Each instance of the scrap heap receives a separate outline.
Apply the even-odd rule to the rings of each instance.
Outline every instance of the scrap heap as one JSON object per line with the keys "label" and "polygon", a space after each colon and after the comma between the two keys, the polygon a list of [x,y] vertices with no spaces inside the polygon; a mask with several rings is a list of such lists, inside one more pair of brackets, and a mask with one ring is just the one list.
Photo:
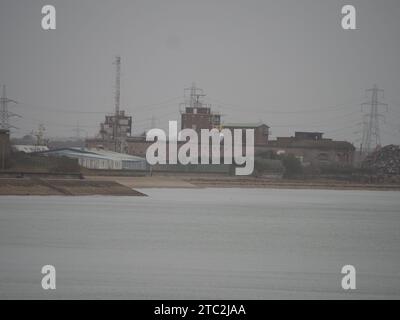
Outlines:
{"label": "scrap heap", "polygon": [[374,152],[367,157],[364,161],[362,166],[365,168],[371,169],[379,174],[390,175],[400,175],[400,145],[388,145]]}

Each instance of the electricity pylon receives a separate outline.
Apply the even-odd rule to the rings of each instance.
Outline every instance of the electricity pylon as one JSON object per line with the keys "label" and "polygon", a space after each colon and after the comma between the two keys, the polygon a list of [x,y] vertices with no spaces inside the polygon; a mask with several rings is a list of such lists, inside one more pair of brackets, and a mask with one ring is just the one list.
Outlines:
{"label": "electricity pylon", "polygon": [[384,116],[378,112],[378,106],[384,106],[388,107],[388,105],[384,103],[378,101],[378,92],[384,92],[384,90],[377,87],[377,85],[373,85],[375,86],[371,89],[366,90],[367,92],[371,92],[371,100],[368,102],[362,103],[362,106],[370,106],[369,113],[364,115],[363,130],[362,142],[361,147],[361,151],[368,153],[372,151],[381,146],[380,130],[379,125],[379,118]]}
{"label": "electricity pylon", "polygon": [[10,124],[9,119],[12,117],[22,117],[19,115],[8,111],[8,105],[9,103],[13,103],[17,104],[17,101],[10,99],[7,98],[6,91],[6,87],[4,84],[2,87],[2,95],[0,99],[0,128],[3,129],[8,130],[11,128],[17,128],[11,125]]}

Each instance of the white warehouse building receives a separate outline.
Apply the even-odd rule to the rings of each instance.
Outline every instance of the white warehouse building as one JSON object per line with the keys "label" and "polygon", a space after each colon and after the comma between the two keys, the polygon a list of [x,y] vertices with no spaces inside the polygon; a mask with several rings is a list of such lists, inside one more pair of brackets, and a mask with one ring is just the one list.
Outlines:
{"label": "white warehouse building", "polygon": [[89,149],[85,148],[59,148],[61,149],[56,149],[37,153],[47,156],[57,156],[61,157],[64,156],[69,158],[78,159],[78,163],[83,167],[90,169],[119,170],[148,170],[148,165],[145,158],[124,154],[119,153],[102,149],[94,148]]}

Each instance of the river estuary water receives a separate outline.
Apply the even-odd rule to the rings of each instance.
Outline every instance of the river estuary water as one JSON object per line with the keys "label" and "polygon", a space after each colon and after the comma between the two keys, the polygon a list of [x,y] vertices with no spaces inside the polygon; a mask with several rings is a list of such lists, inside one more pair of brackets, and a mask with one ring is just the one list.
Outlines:
{"label": "river estuary water", "polygon": [[[108,197],[104,196],[70,197],[49,196],[45,197],[0,197],[0,298],[53,299],[63,298],[182,299],[305,299],[400,298],[400,192],[380,191],[293,190],[266,189],[142,189],[150,197]],[[356,290],[344,291],[341,286],[343,265],[353,265],[356,269]],[[43,290],[41,268],[49,264],[56,268],[56,290]]]}

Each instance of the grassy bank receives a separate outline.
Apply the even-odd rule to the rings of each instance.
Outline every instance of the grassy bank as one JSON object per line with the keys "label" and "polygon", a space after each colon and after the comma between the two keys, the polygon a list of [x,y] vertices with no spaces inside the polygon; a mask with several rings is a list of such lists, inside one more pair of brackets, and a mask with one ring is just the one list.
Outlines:
{"label": "grassy bank", "polygon": [[145,196],[144,194],[118,183],[114,181],[96,181],[72,179],[51,179],[29,178],[0,178],[0,195],[55,195],[72,196],[95,195],[135,196]]}

